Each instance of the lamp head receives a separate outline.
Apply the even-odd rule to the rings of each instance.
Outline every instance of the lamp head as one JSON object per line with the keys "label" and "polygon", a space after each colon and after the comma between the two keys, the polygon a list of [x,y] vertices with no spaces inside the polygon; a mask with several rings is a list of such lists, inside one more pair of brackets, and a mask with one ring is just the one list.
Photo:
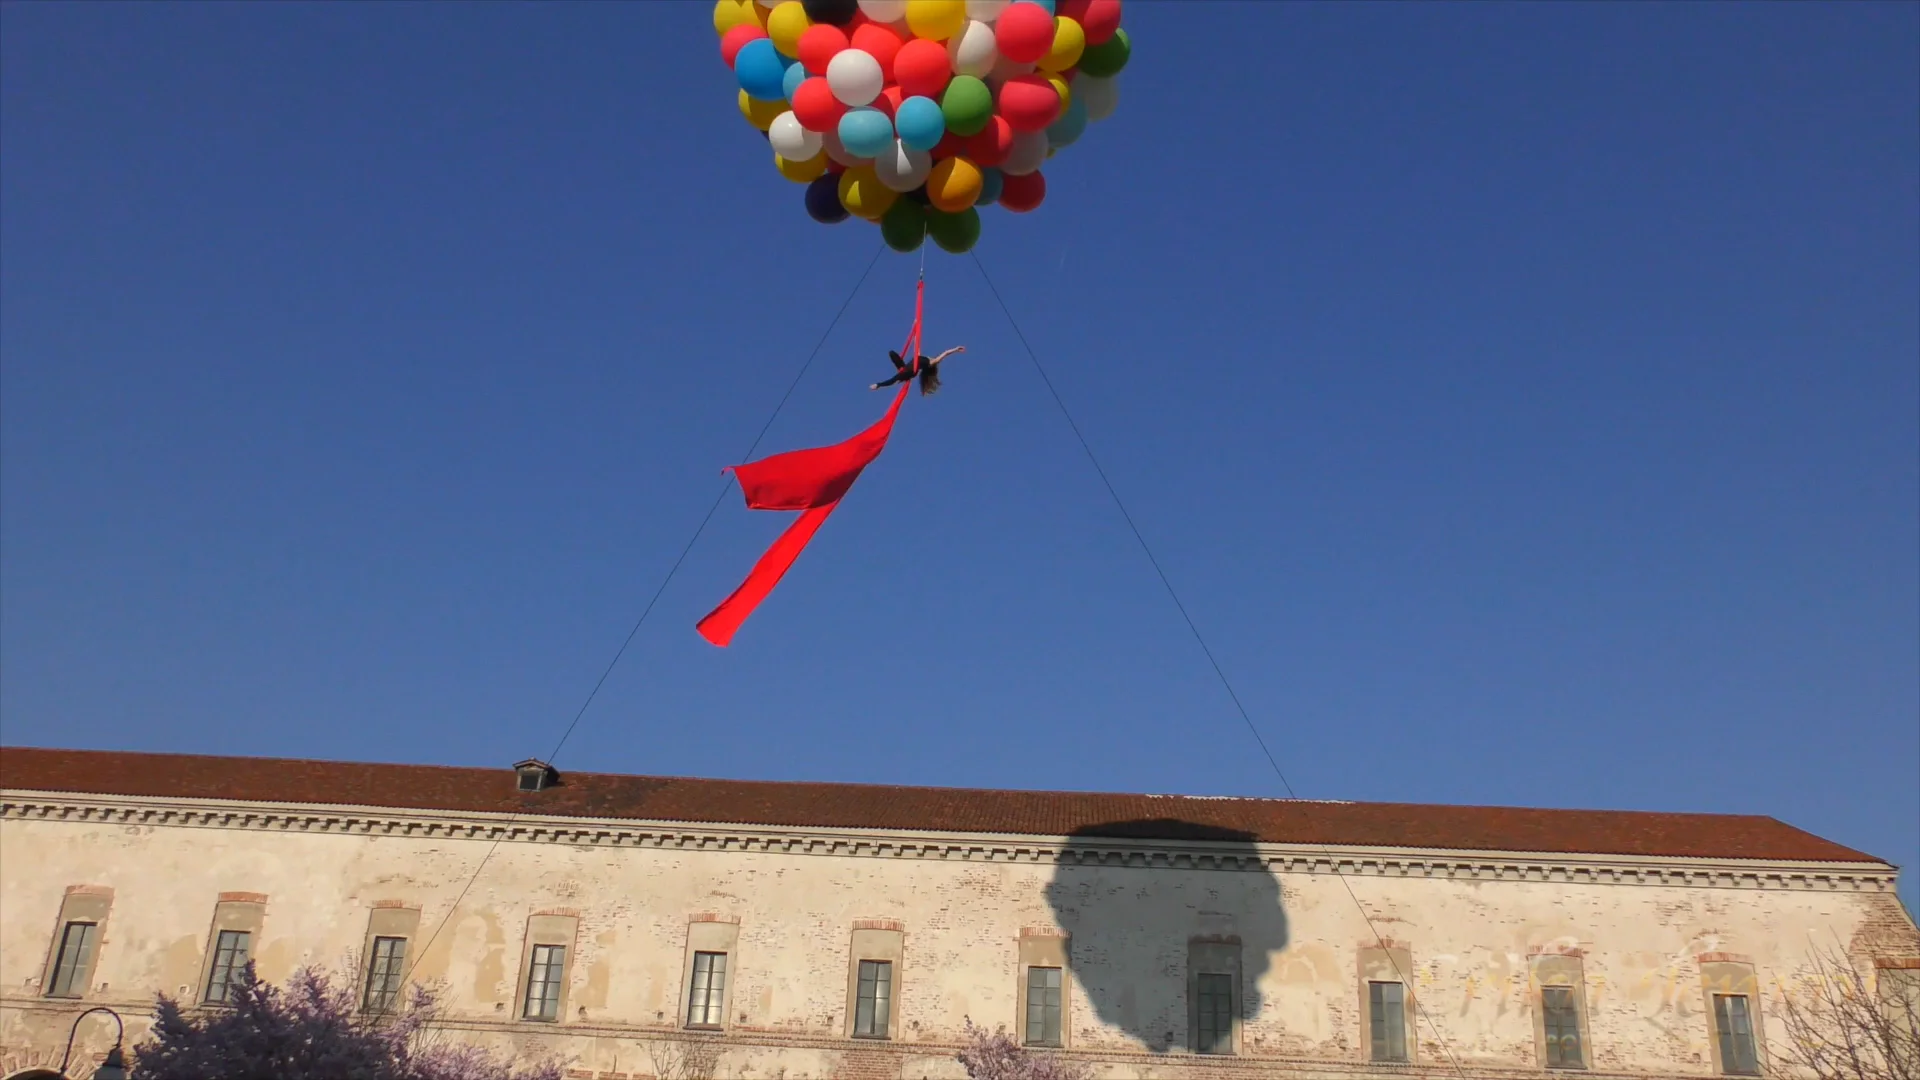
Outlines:
{"label": "lamp head", "polygon": [[106,1055],[102,1063],[92,1074],[93,1080],[126,1080],[128,1074],[124,1062],[121,1048],[117,1043]]}

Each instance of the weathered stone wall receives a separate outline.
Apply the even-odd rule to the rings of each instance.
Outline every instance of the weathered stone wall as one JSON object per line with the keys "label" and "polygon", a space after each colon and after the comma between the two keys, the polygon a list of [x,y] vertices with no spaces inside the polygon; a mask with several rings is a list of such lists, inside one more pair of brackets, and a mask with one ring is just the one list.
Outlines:
{"label": "weathered stone wall", "polygon": [[[1647,873],[1573,875],[1592,880],[1539,880],[1544,871],[1430,877],[1418,872],[1271,870],[1111,864],[1016,848],[1036,841],[992,840],[1007,852],[929,857],[792,842],[783,850],[578,842],[526,836],[501,843],[451,920],[441,921],[493,840],[224,823],[177,825],[9,814],[0,830],[0,1074],[56,1059],[77,1008],[106,1003],[136,1021],[159,992],[192,997],[199,988],[215,905],[225,893],[263,893],[266,912],[254,953],[263,977],[280,982],[301,964],[355,965],[377,905],[419,908],[415,978],[444,984],[449,1015],[462,1036],[533,1054],[560,1052],[579,1076],[657,1076],[684,1008],[688,925],[697,918],[739,920],[730,1013],[717,1075],[750,1077],[958,1077],[951,1050],[964,1020],[1016,1030],[1022,929],[1069,934],[1068,1045],[1110,1077],[1457,1075],[1537,1074],[1535,955],[1579,957],[1594,1072],[1665,1076],[1709,1074],[1711,1021],[1701,965],[1750,963],[1763,985],[1797,972],[1812,943],[1844,942],[1879,955],[1920,956],[1920,938],[1887,882],[1680,885],[1651,883]],[[898,1027],[886,1045],[847,1039],[849,948],[856,921],[893,920],[905,931]],[[1418,1009],[1415,1066],[1382,1071],[1366,1065],[1362,953],[1384,940],[1408,959]],[[1238,943],[1243,982],[1241,1053],[1231,1060],[1189,1054],[1188,959],[1196,944]],[[48,1002],[40,986],[63,901],[74,885],[113,890],[85,1002]],[[516,1020],[529,919],[544,912],[578,916],[561,1024]],[[110,1043],[111,1022],[89,1020],[82,1041],[96,1053]],[[1766,1038],[1781,1037],[1761,1004]]]}

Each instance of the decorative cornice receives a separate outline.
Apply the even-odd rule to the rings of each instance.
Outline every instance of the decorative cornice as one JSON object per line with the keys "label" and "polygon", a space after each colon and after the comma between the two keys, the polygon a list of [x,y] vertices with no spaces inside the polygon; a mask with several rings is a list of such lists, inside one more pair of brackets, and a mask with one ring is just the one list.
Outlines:
{"label": "decorative cornice", "polygon": [[560,844],[576,847],[755,853],[954,862],[993,862],[1211,871],[1268,871],[1282,875],[1334,874],[1367,877],[1864,893],[1893,893],[1898,871],[1878,862],[1840,863],[1424,849],[1405,849],[860,830],[450,812],[313,804],[276,804],[7,790],[0,793],[0,820],[404,838]]}

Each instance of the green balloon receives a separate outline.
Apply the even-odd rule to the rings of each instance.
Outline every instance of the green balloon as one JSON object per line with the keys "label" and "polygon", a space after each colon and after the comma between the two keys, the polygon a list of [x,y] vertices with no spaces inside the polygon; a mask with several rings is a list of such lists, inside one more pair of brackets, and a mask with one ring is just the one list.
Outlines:
{"label": "green balloon", "polygon": [[958,254],[967,252],[976,244],[981,232],[981,220],[976,209],[970,207],[960,213],[951,214],[934,211],[929,216],[927,226],[929,234],[938,246],[948,252]]}
{"label": "green balloon", "polygon": [[948,130],[962,137],[976,134],[985,128],[992,118],[994,107],[993,91],[981,79],[967,75],[959,75],[952,78],[943,94],[940,102]]}
{"label": "green balloon", "polygon": [[924,205],[909,198],[901,198],[896,201],[883,217],[881,223],[883,240],[891,248],[902,253],[917,250],[923,242],[927,231],[927,211]]}
{"label": "green balloon", "polygon": [[1126,65],[1130,56],[1130,40],[1126,30],[1120,27],[1106,42],[1086,47],[1079,64],[1079,71],[1083,74],[1101,78],[1111,77],[1119,73]]}

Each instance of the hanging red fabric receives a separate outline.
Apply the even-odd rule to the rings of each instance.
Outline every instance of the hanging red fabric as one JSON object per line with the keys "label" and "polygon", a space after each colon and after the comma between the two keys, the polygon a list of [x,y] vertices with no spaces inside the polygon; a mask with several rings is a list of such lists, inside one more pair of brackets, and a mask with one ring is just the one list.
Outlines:
{"label": "hanging red fabric", "polygon": [[[864,431],[838,444],[786,452],[729,469],[740,483],[749,510],[800,510],[800,516],[769,548],[736,591],[698,623],[698,631],[715,646],[726,647],[738,629],[779,582],[863,471],[884,449],[913,379],[903,380],[883,418]],[[902,356],[916,366],[920,352],[925,280],[917,284],[914,319]]]}

